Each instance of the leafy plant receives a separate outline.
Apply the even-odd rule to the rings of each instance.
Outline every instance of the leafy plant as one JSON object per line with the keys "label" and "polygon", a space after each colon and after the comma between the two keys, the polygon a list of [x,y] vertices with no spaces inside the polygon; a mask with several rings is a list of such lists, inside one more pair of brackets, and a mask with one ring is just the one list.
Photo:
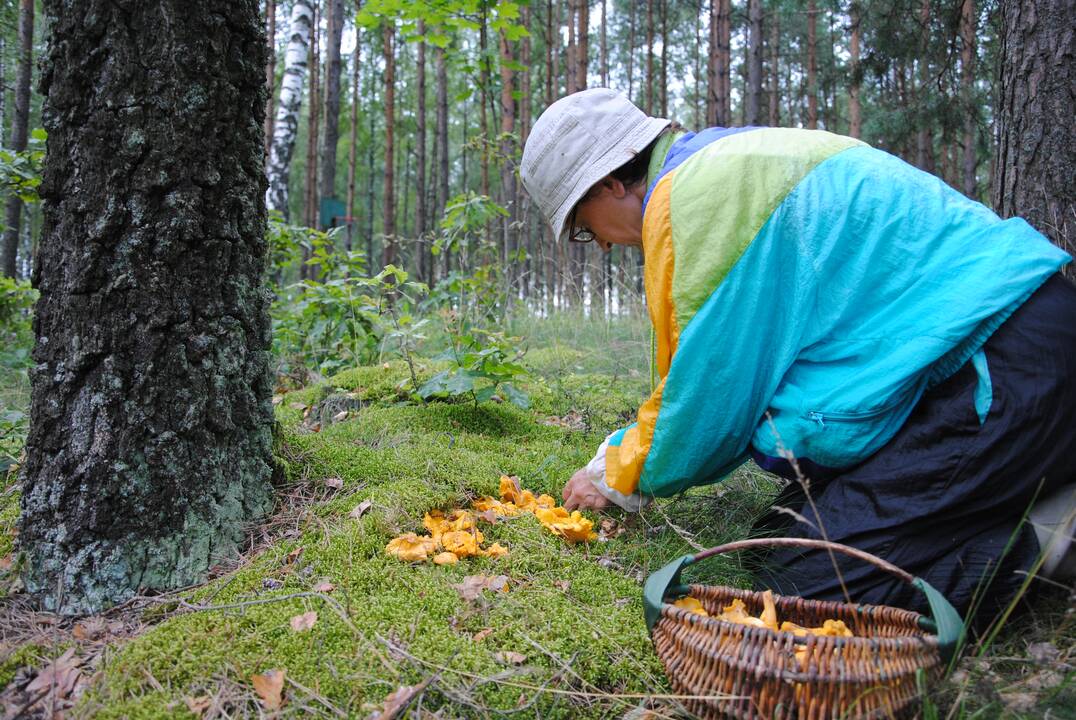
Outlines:
{"label": "leafy plant", "polygon": [[41,182],[41,168],[45,153],[45,142],[48,136],[44,129],[36,128],[30,134],[26,150],[17,152],[4,148],[0,148],[0,185],[6,192],[17,196],[25,203],[35,203],[39,200],[37,189]]}
{"label": "leafy plant", "polygon": [[475,405],[491,399],[501,393],[505,399],[522,408],[528,408],[530,403],[528,395],[512,382],[526,375],[526,370],[519,362],[526,350],[518,348],[519,338],[508,338],[502,333],[472,328],[468,332],[450,333],[452,346],[436,359],[450,360],[453,366],[436,374],[418,389],[418,394],[425,399],[470,397]]}

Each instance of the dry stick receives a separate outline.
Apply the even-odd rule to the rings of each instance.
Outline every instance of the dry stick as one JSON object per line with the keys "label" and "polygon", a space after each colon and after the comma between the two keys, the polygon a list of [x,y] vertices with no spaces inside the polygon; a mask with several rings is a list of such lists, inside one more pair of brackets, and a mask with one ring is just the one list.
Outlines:
{"label": "dry stick", "polygon": [[661,507],[656,501],[653,505],[654,507],[662,517],[667,525],[679,536],[694,549],[701,552],[708,549],[694,540],[692,535],[682,528],[673,523]]}
{"label": "dry stick", "polygon": [[323,704],[326,708],[339,717],[347,718],[347,713],[334,705],[327,699],[313,690],[299,683],[289,676],[285,676],[288,683],[289,683],[308,695],[313,699]]}

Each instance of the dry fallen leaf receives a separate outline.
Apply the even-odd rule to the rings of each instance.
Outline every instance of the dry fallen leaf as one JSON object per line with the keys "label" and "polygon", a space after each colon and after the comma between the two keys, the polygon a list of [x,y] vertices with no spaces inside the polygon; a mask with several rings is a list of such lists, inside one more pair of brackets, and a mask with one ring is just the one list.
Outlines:
{"label": "dry fallen leaf", "polygon": [[493,631],[493,627],[488,627],[476,632],[472,637],[473,642],[480,642],[490,635]]}
{"label": "dry fallen leaf", "polygon": [[285,669],[274,669],[261,674],[255,674],[250,676],[254,689],[260,698],[264,709],[273,710],[280,708],[282,701],[282,694],[285,675]]}
{"label": "dry fallen leaf", "polygon": [[512,651],[502,651],[493,654],[494,659],[505,664],[520,665],[528,658],[526,656],[520,653]]}
{"label": "dry fallen leaf", "polygon": [[336,586],[330,582],[321,582],[314,586],[314,591],[321,593],[330,593],[334,591]]}
{"label": "dry fallen leaf", "polygon": [[325,484],[328,488],[335,489],[341,489],[343,486],[343,482],[341,478],[333,476],[325,479]]}
{"label": "dry fallen leaf", "polygon": [[95,639],[105,633],[107,629],[106,621],[100,617],[88,617],[81,621],[76,623],[72,629],[72,635],[78,640],[83,641]]}
{"label": "dry fallen leaf", "polygon": [[299,546],[288,553],[284,561],[285,565],[292,564],[296,562],[303,552],[304,548],[303,546]]}
{"label": "dry fallen leaf", "polygon": [[508,592],[508,577],[504,575],[491,576],[481,575],[470,575],[464,577],[461,583],[452,585],[460,594],[463,599],[467,601],[476,600],[484,590]]}
{"label": "dry fallen leaf", "polygon": [[205,711],[212,705],[212,698],[208,695],[196,697],[185,697],[184,700],[186,705],[191,713],[200,718]]}
{"label": "dry fallen leaf", "polygon": [[336,414],[332,418],[334,422],[340,422],[344,420],[351,414],[347,410],[343,410]]}
{"label": "dry fallen leaf", "polygon": [[0,571],[5,571],[9,570],[12,566],[13,562],[13,554],[8,554],[0,559]]}
{"label": "dry fallen leaf", "polygon": [[288,404],[289,408],[296,410],[302,410],[304,411],[308,409],[308,407],[305,403],[299,402],[292,402]]}
{"label": "dry fallen leaf", "polygon": [[318,617],[316,610],[304,613],[293,616],[290,620],[290,625],[293,631],[300,632],[311,629],[317,621]]}
{"label": "dry fallen leaf", "polygon": [[75,648],[70,648],[58,658],[43,668],[33,680],[23,689],[26,695],[32,697],[47,692],[49,696],[58,699],[63,699],[68,697],[76,685],[81,675],[80,667],[83,661],[75,656]]}
{"label": "dry fallen leaf", "polygon": [[570,587],[570,582],[566,580],[557,580],[553,581],[553,585],[559,589],[564,592],[568,591]]}
{"label": "dry fallen leaf", "polygon": [[365,500],[358,505],[349,513],[349,517],[353,519],[360,519],[372,506],[372,502],[369,500]]}
{"label": "dry fallen leaf", "polygon": [[423,692],[432,679],[432,677],[414,686],[402,686],[384,698],[382,709],[371,714],[371,720],[392,720],[403,715],[402,714],[415,698]]}

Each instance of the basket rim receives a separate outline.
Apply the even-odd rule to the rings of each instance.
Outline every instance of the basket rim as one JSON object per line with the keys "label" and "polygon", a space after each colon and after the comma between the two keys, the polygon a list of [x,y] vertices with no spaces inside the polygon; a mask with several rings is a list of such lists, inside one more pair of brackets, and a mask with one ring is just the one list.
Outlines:
{"label": "basket rim", "polygon": [[[860,647],[873,645],[879,650],[896,650],[908,645],[924,645],[936,652],[939,648],[938,636],[916,627],[916,634],[894,637],[861,636],[845,637],[832,637],[836,647]],[[668,610],[674,617],[687,619],[696,622],[702,621],[716,628],[725,628],[742,635],[751,630],[770,634],[776,641],[791,635],[795,644],[806,645],[809,637],[797,637],[789,631],[775,630],[768,628],[731,622],[714,616],[704,616],[663,601],[661,610],[663,620]],[[802,600],[810,602],[831,603],[837,607],[847,609],[856,613],[871,612],[876,608],[891,608],[892,606],[865,604],[853,604],[837,601],[813,600],[796,596],[785,596],[773,593],[775,604],[780,600],[791,602]],[[727,590],[762,597],[764,592],[724,586],[693,584],[689,588]],[[912,615],[916,619],[924,617],[919,613],[901,608],[892,608]]]}

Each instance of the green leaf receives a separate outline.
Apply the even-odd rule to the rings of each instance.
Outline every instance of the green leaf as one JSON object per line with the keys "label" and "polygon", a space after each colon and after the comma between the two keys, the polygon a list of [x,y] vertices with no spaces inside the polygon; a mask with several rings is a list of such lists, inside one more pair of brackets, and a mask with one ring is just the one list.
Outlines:
{"label": "green leaf", "polygon": [[529,396],[510,383],[501,383],[500,389],[508,400],[515,405],[526,411],[530,406]]}

